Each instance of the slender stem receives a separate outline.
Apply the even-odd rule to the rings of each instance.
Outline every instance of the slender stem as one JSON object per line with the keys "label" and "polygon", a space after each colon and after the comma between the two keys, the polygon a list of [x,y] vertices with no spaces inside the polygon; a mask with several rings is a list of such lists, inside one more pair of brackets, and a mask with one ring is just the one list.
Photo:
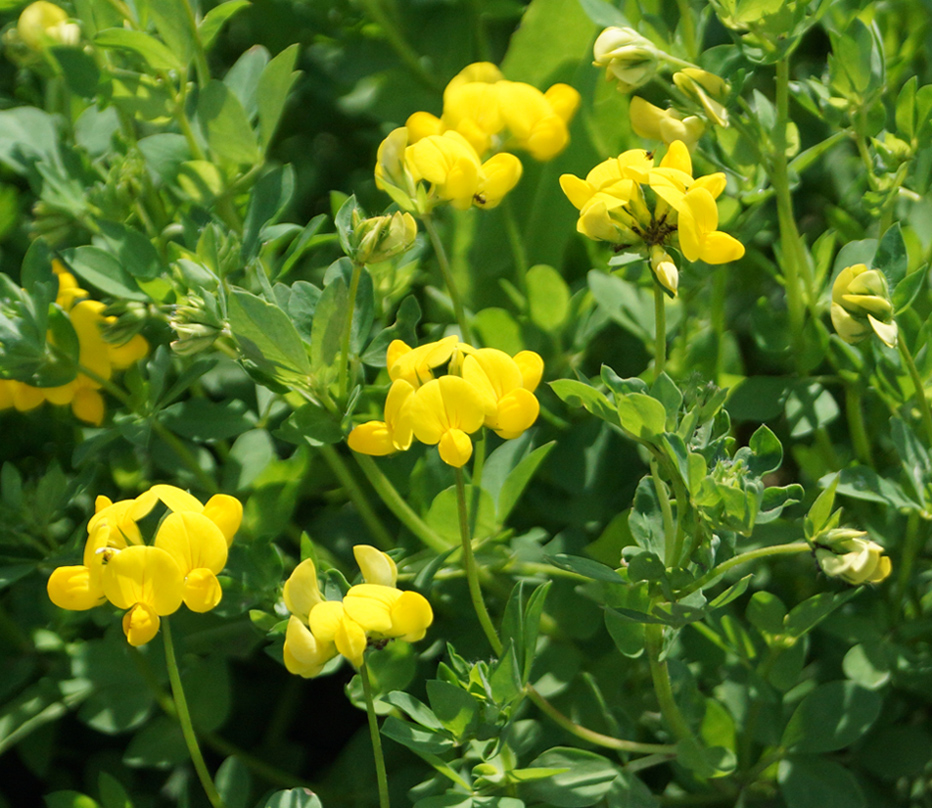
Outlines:
{"label": "slender stem", "polygon": [[164,641],[167,668],[178,719],[194,768],[209,801],[214,808],[224,808],[224,804],[207,769],[196,738],[181,680],[172,640],[169,620],[164,618],[161,624]]}
{"label": "slender stem", "polygon": [[664,370],[666,362],[666,338],[665,295],[659,284],[655,281],[654,285],[655,321],[655,378],[659,377]]}
{"label": "slender stem", "polygon": [[650,463],[651,473],[663,520],[665,556],[665,565],[671,566],[675,563],[674,548],[676,533],[669,497],[666,487],[660,477],[658,464],[655,458],[651,458]]}
{"label": "slender stem", "polygon": [[901,356],[913,383],[915,390],[916,403],[920,411],[927,440],[932,446],[932,414],[928,400],[925,394],[925,388],[911,353],[908,348],[901,334],[897,342]]}
{"label": "slender stem", "polygon": [[734,567],[755,560],[771,556],[794,554],[811,551],[811,546],[806,541],[801,541],[779,545],[760,548],[742,553],[716,566],[691,584],[679,591],[680,598],[699,590]]}
{"label": "slender stem", "polygon": [[350,345],[355,308],[355,303],[363,265],[354,261],[348,295],[347,310],[341,341],[341,355],[339,369],[339,398],[341,402],[345,402],[347,393],[348,381]]}
{"label": "slender stem", "polygon": [[372,486],[383,502],[402,523],[419,539],[428,547],[438,553],[443,553],[451,550],[451,545],[416,514],[402,497],[392,483],[383,473],[370,456],[353,453],[356,461]]}
{"label": "slender stem", "polygon": [[472,602],[480,623],[496,655],[501,656],[503,647],[486,608],[479,583],[477,570],[472,548],[472,541],[469,529],[469,521],[467,512],[464,479],[462,468],[456,468],[456,487],[458,511],[463,555],[463,564],[466,575]]}
{"label": "slender stem", "polygon": [[725,303],[727,292],[727,266],[716,267],[712,280],[712,289],[710,305],[710,312],[711,326],[716,338],[716,348],[714,374],[713,380],[716,384],[721,385],[721,375],[724,369],[726,324]]}
{"label": "slender stem", "polygon": [[676,749],[675,745],[643,743],[615,738],[584,727],[574,722],[556,708],[530,684],[526,684],[524,689],[528,696],[539,708],[543,712],[557,724],[571,734],[580,739],[605,748],[628,752],[650,754],[661,754],[668,757],[676,755]]}
{"label": "slender stem", "polygon": [[895,594],[890,600],[898,605],[895,613],[894,620],[898,621],[902,613],[902,609],[898,604],[905,603],[907,590],[912,576],[915,563],[927,535],[927,530],[920,531],[920,516],[918,511],[913,510],[908,513],[906,528],[898,571]]}
{"label": "slender stem", "polygon": [[471,342],[471,334],[460,294],[454,280],[447,255],[434,223],[432,215],[424,213],[422,220],[434,250],[442,276],[452,303],[455,317],[460,328],[462,339],[467,342]]}
{"label": "slender stem", "polygon": [[773,157],[770,179],[776,195],[781,242],[785,285],[792,338],[799,358],[803,341],[802,329],[805,315],[802,282],[811,285],[808,276],[808,266],[795,220],[789,183],[786,134],[789,117],[788,107],[789,97],[789,62],[787,57],[776,62],[776,97],[777,119],[773,135]]}
{"label": "slender stem", "polygon": [[856,456],[861,463],[873,467],[873,462],[870,443],[867,435],[862,408],[862,397],[860,392],[854,384],[846,383],[844,387],[845,391],[845,403],[848,426]]}
{"label": "slender stem", "polygon": [[210,73],[203,44],[199,35],[196,17],[190,0],[185,0],[184,5],[194,47],[194,59],[196,72],[198,81],[198,85],[202,88],[210,81]]}
{"label": "slender stem", "polygon": [[379,796],[379,808],[390,808],[387,776],[378,723],[373,701],[371,684],[365,659],[364,657],[359,672],[366,704],[369,728],[375,763]]}
{"label": "slender stem", "polygon": [[345,461],[331,445],[322,445],[317,448],[332,471],[356,507],[360,515],[371,533],[374,543],[382,550],[394,547],[395,543],[391,535],[369,503],[359,484],[350,471]]}
{"label": "slender stem", "polygon": [[668,725],[678,739],[693,744],[698,743],[685,718],[676,703],[672,690],[672,686],[666,661],[660,659],[663,642],[663,626],[658,624],[647,624],[645,628],[646,650],[654,687],[662,714]]}

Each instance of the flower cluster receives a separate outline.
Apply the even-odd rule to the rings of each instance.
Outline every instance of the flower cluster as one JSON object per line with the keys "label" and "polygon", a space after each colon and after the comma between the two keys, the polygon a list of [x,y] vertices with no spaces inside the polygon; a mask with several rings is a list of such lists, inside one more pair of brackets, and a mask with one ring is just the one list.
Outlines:
{"label": "flower cluster", "polygon": [[648,258],[658,283],[673,296],[677,293],[678,271],[666,248],[677,247],[688,261],[702,260],[710,264],[724,264],[744,256],[744,247],[739,241],[718,229],[718,212],[716,200],[726,186],[726,176],[721,172],[694,178],[689,150],[683,141],[673,141],[659,165],[655,167],[652,154],[640,149],[633,149],[604,161],[591,170],[584,179],[568,174],[561,175],[560,182],[564,193],[580,212],[576,229],[591,239],[613,243],[619,248],[643,253]]}
{"label": "flower cluster", "polygon": [[890,558],[884,555],[884,548],[872,540],[864,538],[869,534],[863,531],[847,529],[834,529],[817,542],[815,552],[818,563],[825,574],[834,577],[838,577],[852,585],[883,582],[893,570]]}
{"label": "flower cluster", "polygon": [[422,639],[434,619],[430,603],[420,593],[399,590],[396,586],[397,569],[393,559],[370,545],[355,545],[354,554],[366,583],[352,586],[341,600],[326,600],[320,591],[315,564],[308,558],[297,566],[284,585],[283,597],[290,614],[283,651],[284,662],[288,671],[308,678],[317,676],[331,659],[340,654],[357,668],[361,666],[366,648],[370,645],[380,646],[392,638],[411,643]]}
{"label": "flower cluster", "polygon": [[471,207],[494,208],[516,184],[522,173],[521,161],[508,149],[523,149],[539,160],[550,160],[564,149],[569,140],[568,125],[579,104],[579,92],[566,84],[555,84],[544,93],[527,83],[507,81],[495,65],[483,62],[468,66],[451,80],[444,92],[442,116],[438,117],[426,112],[416,112],[409,117],[405,126],[392,131],[380,146],[375,174],[377,186],[388,193],[405,210],[427,213],[435,206],[447,202],[461,211]]}
{"label": "flower cluster", "polygon": [[[222,594],[217,576],[226,565],[228,549],[242,520],[242,505],[235,497],[221,494],[213,496],[205,505],[189,493],[170,485],[156,485],[136,498],[114,502],[103,496],[97,497],[95,514],[88,523],[88,535],[81,565],[59,567],[51,574],[47,586],[49,597],[57,607],[76,611],[87,610],[108,601],[118,608],[126,610],[122,623],[128,642],[136,647],[148,643],[158,632],[161,616],[172,614],[184,603],[194,612],[207,612],[219,604]],[[159,501],[168,508],[151,544],[146,544],[138,523],[151,512]]]}
{"label": "flower cluster", "polygon": [[[148,342],[138,333],[121,345],[112,344],[104,338],[102,329],[117,319],[103,314],[105,304],[88,298],[88,294],[57,259],[52,265],[59,284],[56,302],[68,315],[79,341],[79,364],[104,382],[110,379],[114,371],[124,369],[145,356],[148,351]],[[100,392],[101,382],[80,371],[75,379],[65,385],[39,388],[13,380],[0,380],[0,411],[11,407],[24,412],[37,408],[46,401],[58,405],[70,404],[74,415],[81,420],[96,425],[102,422],[105,412],[105,402]]]}
{"label": "flower cluster", "polygon": [[[534,392],[543,374],[543,360],[533,351],[521,351],[513,357],[498,349],[472,347],[454,335],[413,349],[399,339],[389,345],[386,360],[391,384],[384,408],[384,421],[369,421],[354,428],[347,439],[350,448],[360,453],[381,456],[408,449],[415,438],[422,443],[437,446],[442,460],[452,466],[461,468],[472,455],[471,435],[486,425],[504,439],[515,439],[534,423],[539,413],[539,404]],[[446,374],[436,375],[445,364]]]}
{"label": "flower cluster", "polygon": [[880,270],[867,268],[866,264],[858,264],[844,268],[838,275],[832,287],[831,318],[836,332],[846,342],[853,344],[860,342],[872,334],[876,334],[885,344],[892,348],[897,346],[898,328],[893,316],[893,310],[886,278]]}

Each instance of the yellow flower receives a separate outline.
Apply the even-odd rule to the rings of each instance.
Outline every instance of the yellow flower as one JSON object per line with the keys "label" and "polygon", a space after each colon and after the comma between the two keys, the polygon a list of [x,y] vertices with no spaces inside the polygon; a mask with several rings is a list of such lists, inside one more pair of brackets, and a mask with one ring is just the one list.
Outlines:
{"label": "yellow flower", "polygon": [[351,587],[342,601],[326,601],[321,596],[313,562],[309,560],[301,562],[286,582],[283,594],[291,615],[286,632],[284,659],[288,671],[307,677],[317,676],[329,660],[339,653],[357,668],[361,666],[365,651],[371,641],[377,644],[393,639],[412,642],[422,639],[433,620],[433,614],[429,602],[419,593],[399,590],[395,586],[397,571],[394,561],[386,554],[368,545],[356,545],[353,552],[361,569],[366,583]]}
{"label": "yellow flower", "polygon": [[533,158],[539,161],[548,161],[563,151],[569,141],[568,125],[579,105],[579,93],[569,85],[561,84],[554,85],[544,93],[529,84],[519,82],[501,81],[497,85],[501,113],[511,137],[508,144],[528,151]]}
{"label": "yellow flower", "polygon": [[[865,538],[867,532],[850,530],[831,531],[827,543],[816,545],[816,557],[822,569],[827,575],[840,578],[850,584],[879,583],[888,577],[892,570],[891,559],[883,554],[884,548],[875,542]],[[831,533],[838,534],[832,538]]]}
{"label": "yellow flower", "polygon": [[173,557],[166,551],[158,547],[137,545],[129,547],[115,554],[105,567],[103,578],[104,593],[109,601],[119,608],[128,610],[124,616],[122,623],[128,642],[135,646],[146,644],[157,634],[160,623],[160,617],[174,613],[182,605],[184,594],[184,581],[182,573]]}
{"label": "yellow flower", "polygon": [[418,389],[408,404],[414,435],[422,443],[438,446],[441,459],[449,465],[460,468],[468,461],[472,453],[472,443],[469,435],[479,430],[485,421],[486,413],[483,398],[475,387],[460,377],[447,375],[430,381]]}
{"label": "yellow flower", "polygon": [[[228,546],[241,520],[242,506],[234,497],[216,494],[205,505],[189,494],[175,487],[158,485],[136,498],[114,502],[104,496],[97,497],[94,514],[89,521],[82,565],[61,567],[52,572],[47,585],[49,597],[59,607],[71,610],[85,610],[108,600],[120,608],[131,610],[124,617],[124,630],[131,645],[143,645],[158,632],[159,616],[173,613],[184,601],[192,611],[205,612],[218,604],[222,593],[216,576],[226,564]],[[162,521],[153,545],[145,545],[138,523],[160,499],[173,511]]]}
{"label": "yellow flower", "polygon": [[617,80],[619,91],[628,92],[646,83],[656,74],[662,54],[650,41],[629,27],[608,27],[600,33],[594,44],[594,66],[606,68],[606,78]]}
{"label": "yellow flower", "polygon": [[718,223],[718,213],[714,197],[706,187],[694,187],[687,191],[678,210],[678,231],[680,247],[685,257],[690,261],[701,260],[711,264],[722,264],[740,259],[745,254],[744,246],[735,238],[717,229]]}
{"label": "yellow flower", "polygon": [[843,268],[834,282],[832,292],[831,317],[835,330],[844,341],[854,344],[874,333],[890,348],[896,347],[898,334],[897,324],[893,318],[893,307],[890,301],[886,278],[880,270],[870,269],[863,263]]}
{"label": "yellow flower", "polygon": [[728,127],[728,111],[721,102],[727,97],[730,89],[727,83],[718,76],[697,68],[686,68],[674,74],[673,81],[680,90],[689,97],[700,104],[711,121],[719,126]]}
{"label": "yellow flower", "polygon": [[484,424],[505,439],[516,439],[535,422],[539,412],[539,404],[533,393],[541,376],[543,365],[542,359],[535,352],[525,351],[519,355],[529,373],[526,378],[517,361],[502,351],[490,348],[469,349],[462,361],[460,372],[464,380],[473,386],[480,395],[485,414]]}
{"label": "yellow flower", "polygon": [[402,379],[415,388],[434,378],[433,370],[449,361],[456,349],[459,339],[458,335],[452,335],[435,342],[430,342],[413,349],[400,339],[393,340],[388,347],[386,354],[386,364],[389,377],[394,381]]}
{"label": "yellow flower", "polygon": [[351,432],[347,439],[350,449],[360,453],[375,456],[383,456],[406,450],[410,447],[413,437],[411,422],[405,411],[404,406],[416,389],[405,379],[399,378],[394,381],[387,396],[384,409],[385,421],[370,421],[356,426]]}
{"label": "yellow flower", "polygon": [[674,110],[664,110],[635,95],[630,101],[629,114],[633,130],[638,136],[654,140],[659,140],[668,145],[676,141],[681,141],[692,151],[706,127],[698,116],[682,116]]}
{"label": "yellow flower", "polygon": [[405,158],[409,140],[408,130],[404,127],[395,129],[383,140],[378,149],[376,166],[374,173],[376,186],[380,189],[386,191],[403,210],[424,212],[424,190],[418,184]]}

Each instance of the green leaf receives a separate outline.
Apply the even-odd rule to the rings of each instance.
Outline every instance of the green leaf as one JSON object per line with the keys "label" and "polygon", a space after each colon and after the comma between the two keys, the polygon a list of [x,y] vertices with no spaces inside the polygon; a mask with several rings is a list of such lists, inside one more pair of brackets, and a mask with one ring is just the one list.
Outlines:
{"label": "green leaf", "polygon": [[795,380],[787,378],[764,376],[752,376],[742,380],[728,391],[727,408],[730,415],[735,421],[763,421],[771,419],[782,413],[785,399]]}
{"label": "green leaf", "polygon": [[540,465],[544,461],[556,444],[556,441],[552,441],[535,449],[522,459],[509,473],[502,485],[496,505],[497,519],[500,524],[504,524],[529,482]]}
{"label": "green leaf", "polygon": [[637,393],[632,393],[625,396],[616,398],[616,403],[621,426],[638,438],[648,441],[663,434],[666,422],[666,409],[660,401],[648,395]]}
{"label": "green leaf", "polygon": [[837,492],[842,495],[865,501],[881,503],[890,506],[915,510],[921,510],[921,505],[909,497],[899,484],[885,477],[881,477],[870,468],[863,465],[844,469],[839,474],[839,482]]}
{"label": "green leaf", "polygon": [[474,734],[478,725],[480,706],[475,697],[459,687],[439,680],[429,680],[426,684],[426,690],[432,711],[443,726],[460,743]]}
{"label": "green leaf", "polygon": [[618,412],[605,395],[586,383],[569,379],[561,379],[549,383],[554,393],[570,407],[583,407],[588,411],[605,421],[620,426]]}
{"label": "green leaf", "polygon": [[858,783],[853,774],[839,763],[823,758],[807,758],[795,756],[781,762],[778,771],[778,780],[787,808],[865,808],[867,803]]}
{"label": "green leaf", "polygon": [[586,808],[599,802],[610,788],[618,773],[616,766],[602,756],[586,750],[563,747],[555,747],[546,751],[528,765],[532,768],[545,768],[564,769],[562,773],[542,781],[535,781],[521,786],[519,793],[532,799],[557,808]]}
{"label": "green leaf", "polygon": [[145,302],[149,302],[149,297],[141,291],[132,275],[124,269],[119,260],[110,253],[96,247],[82,246],[70,251],[63,251],[63,257],[68,267],[80,278],[106,294],[118,298]]}
{"label": "green leaf", "polygon": [[102,808],[133,808],[133,804],[122,784],[115,778],[105,771],[101,771],[98,780],[98,790],[99,790]]}
{"label": "green leaf", "polygon": [[242,250],[242,259],[246,262],[258,255],[262,236],[267,227],[277,221],[291,200],[294,190],[294,169],[289,165],[275,167],[265,172],[252,188],[244,226]]}
{"label": "green leaf", "polygon": [[89,796],[75,791],[65,790],[51,793],[43,797],[46,808],[100,808],[99,804]]}
{"label": "green leaf", "polygon": [[840,411],[834,398],[828,390],[818,383],[813,383],[805,386],[794,388],[787,398],[785,405],[785,412],[790,428],[790,436],[796,438],[803,437],[832,422],[838,417]]}
{"label": "green leaf", "polygon": [[155,70],[167,70],[184,71],[187,67],[187,61],[156,38],[137,30],[131,30],[123,28],[109,28],[99,32],[94,39],[95,44],[101,47],[132,51],[139,55]]}
{"label": "green leaf", "polygon": [[754,456],[748,460],[748,467],[755,476],[763,476],[778,469],[782,463],[783,453],[782,445],[774,433],[765,425],[761,425],[750,438],[749,447]]}
{"label": "green leaf", "polygon": [[342,277],[335,277],[324,289],[315,309],[311,335],[311,367],[315,376],[327,375],[335,372],[334,364],[340,352],[341,341],[348,308],[348,288]]}
{"label": "green leaf", "polygon": [[211,80],[200,92],[197,103],[197,119],[204,137],[210,149],[221,161],[226,161],[237,165],[257,163],[261,157],[258,145],[247,115],[242,105],[235,95],[221,80]]}
{"label": "green leaf", "polygon": [[281,370],[305,377],[310,376],[311,368],[303,343],[290,319],[281,309],[243,290],[234,290],[229,299],[229,313],[230,327],[234,337],[246,355],[261,368],[265,368],[269,375],[274,376]]}
{"label": "green leaf", "polygon": [[583,557],[564,554],[555,554],[557,555],[545,557],[548,562],[561,569],[571,571],[588,578],[618,584],[624,584],[625,580],[619,573],[610,567],[597,561]]}
{"label": "green leaf", "polygon": [[330,445],[343,441],[343,433],[339,414],[332,413],[322,406],[311,403],[307,403],[291,414],[285,422],[274,433],[275,437],[297,444],[306,442],[313,446]]}
{"label": "green leaf", "polygon": [[226,22],[240,10],[250,5],[250,0],[228,0],[211,9],[204,17],[198,27],[198,33],[205,50],[209,50],[214,40]]}
{"label": "green leaf", "polygon": [[140,232],[129,228],[119,223],[106,221],[97,221],[102,236],[120,263],[133,277],[145,280],[156,278],[164,272],[165,268],[157,251],[147,237]]}
{"label": "green leaf", "polygon": [[286,790],[276,792],[261,804],[263,808],[322,808],[322,804],[316,794],[306,788],[297,788],[295,789]]}
{"label": "green leaf", "polygon": [[653,479],[650,475],[641,478],[636,491],[632,507],[628,519],[628,524],[632,535],[638,545],[645,550],[661,555],[665,552],[665,542],[663,520],[662,514]]}
{"label": "green leaf", "polygon": [[68,46],[54,46],[49,49],[50,54],[60,66],[62,75],[69,89],[81,97],[90,98],[96,94],[98,83],[100,79],[100,70],[92,55],[79,48]]}
{"label": "green leaf", "polygon": [[824,530],[828,523],[833,509],[835,496],[840,478],[840,475],[834,475],[832,479],[826,486],[813,503],[804,521],[805,536],[809,539],[813,539]]}
{"label": "green leaf", "polygon": [[918,77],[913,75],[905,82],[898,95],[895,110],[895,118],[898,134],[908,142],[912,140],[916,133],[916,121],[915,117],[916,107],[916,91],[918,84]]}
{"label": "green leaf", "polygon": [[428,706],[416,698],[403,691],[393,691],[379,697],[379,701],[389,704],[403,711],[411,718],[422,726],[430,730],[443,731],[443,725],[439,719]]}
{"label": "green leaf", "polygon": [[[460,544],[460,530],[456,486],[451,486],[435,496],[424,521],[451,544]],[[477,489],[471,485],[465,486],[467,507],[470,517],[473,539],[482,539],[494,534],[499,526],[495,516],[495,506],[490,495],[483,489]]]}
{"label": "green leaf", "polygon": [[860,686],[869,690],[877,690],[884,687],[890,680],[892,664],[888,656],[885,644],[878,641],[867,641],[853,646],[844,656],[842,667],[846,677]]}
{"label": "green leaf", "polygon": [[260,77],[257,89],[260,140],[262,151],[267,150],[279,121],[290,90],[300,73],[293,70],[300,46],[296,43],[283,50],[270,61]]}
{"label": "green leaf", "polygon": [[253,428],[255,424],[255,417],[247,411],[247,407],[243,402],[233,399],[221,402],[215,402],[205,398],[197,397],[178,402],[167,407],[159,414],[159,419],[171,430],[177,434],[198,442],[206,442],[231,439]]}
{"label": "green leaf", "polygon": [[530,320],[545,332],[556,332],[565,323],[569,314],[570,298],[569,288],[561,275],[551,266],[541,264],[530,268],[526,275],[526,283]]}
{"label": "green leaf", "polygon": [[453,748],[456,743],[446,734],[428,729],[402,720],[394,716],[387,716],[381,728],[381,734],[405,746],[415,752],[439,755]]}
{"label": "green leaf", "polygon": [[184,65],[190,64],[195,52],[195,39],[196,33],[193,26],[191,7],[187,5],[186,0],[159,0],[148,5],[148,9],[159,35],[168,47]]}
{"label": "green leaf", "polygon": [[908,256],[906,246],[899,223],[897,221],[886,231],[880,240],[873,262],[873,268],[880,269],[885,275],[890,290],[895,290],[898,285],[906,276],[908,265]]}
{"label": "green leaf", "polygon": [[747,620],[763,633],[775,636],[782,634],[784,630],[784,619],[786,615],[786,607],[777,596],[767,591],[757,591],[750,599],[746,612]]}
{"label": "green leaf", "polygon": [[236,756],[230,756],[225,759],[216,772],[215,779],[217,790],[226,808],[248,808],[251,786],[251,777],[248,769],[242,761]]}
{"label": "green leaf", "polygon": [[794,638],[799,638],[810,631],[836,609],[858,594],[861,590],[857,588],[853,588],[844,592],[837,594],[826,592],[815,595],[794,607],[787,616],[785,620],[785,633]]}
{"label": "green leaf", "polygon": [[921,289],[928,273],[923,267],[907,274],[903,278],[893,289],[891,298],[894,309],[894,314],[898,315],[909,308]]}
{"label": "green leaf", "polygon": [[612,319],[632,334],[645,342],[653,341],[654,319],[652,296],[620,278],[593,269],[587,276],[590,291],[599,308],[604,310]]}
{"label": "green leaf", "polygon": [[592,22],[601,27],[608,27],[612,26],[621,27],[630,27],[630,23],[625,15],[615,6],[605,0],[579,0],[581,7]]}

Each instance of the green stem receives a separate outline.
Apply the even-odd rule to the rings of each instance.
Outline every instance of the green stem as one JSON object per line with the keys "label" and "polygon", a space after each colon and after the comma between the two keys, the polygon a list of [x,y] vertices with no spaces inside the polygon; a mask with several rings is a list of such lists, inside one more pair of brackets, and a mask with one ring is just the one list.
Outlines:
{"label": "green stem", "polygon": [[224,804],[207,769],[197,741],[187,704],[180,676],[171,635],[169,620],[164,618],[161,624],[164,641],[167,668],[178,719],[192,763],[207,797],[214,808],[224,808]]}
{"label": "green stem", "polygon": [[665,295],[658,282],[654,282],[654,289],[655,317],[655,378],[659,377],[664,370],[666,362],[666,338]]}
{"label": "green stem", "polygon": [[909,512],[898,571],[895,594],[891,599],[897,606],[894,619],[898,621],[903,610],[898,604],[905,603],[907,591],[913,572],[914,565],[926,537],[926,531],[920,531],[920,513],[913,510]]}
{"label": "green stem", "polygon": [[663,522],[664,536],[664,561],[666,566],[671,566],[677,561],[674,554],[676,531],[668,493],[665,485],[660,477],[658,464],[656,458],[651,458],[650,463],[651,474],[656,494],[660,505]]}
{"label": "green stem", "polygon": [[862,408],[862,397],[860,392],[854,384],[845,383],[845,403],[847,420],[854,450],[859,461],[865,465],[873,467],[873,461],[870,444],[865,426]]}
{"label": "green stem", "polygon": [[364,657],[359,672],[367,709],[368,723],[373,750],[378,785],[379,799],[379,808],[390,808],[387,776],[378,723],[374,707],[371,684],[365,659]]}
{"label": "green stem", "polygon": [[645,628],[646,650],[652,679],[662,715],[671,730],[678,739],[694,745],[698,743],[684,716],[676,704],[666,661],[660,658],[663,642],[663,626],[658,624],[647,624]]}
{"label": "green stem", "polygon": [[812,551],[808,542],[801,541],[779,545],[760,548],[742,553],[716,566],[691,584],[679,591],[679,597],[681,598],[701,589],[731,569],[747,562],[771,556],[795,554]]}
{"label": "green stem", "polygon": [[584,727],[574,722],[556,708],[530,684],[526,684],[524,689],[527,695],[535,705],[558,725],[571,734],[580,739],[605,748],[627,752],[664,755],[668,758],[677,754],[675,745],[643,743],[620,739],[605,735]]}
{"label": "green stem", "polygon": [[786,134],[789,117],[789,61],[787,56],[776,63],[776,99],[777,119],[773,133],[773,159],[770,179],[776,195],[784,274],[791,333],[797,358],[801,357],[805,311],[802,282],[811,288],[811,282],[808,276],[808,266],[795,220],[789,182]]}
{"label": "green stem", "polygon": [[454,314],[460,329],[462,339],[467,342],[471,342],[471,334],[460,294],[454,280],[447,255],[434,223],[432,215],[425,213],[422,217],[422,221],[427,232],[436,256],[439,268],[453,307]]}
{"label": "green stem", "polygon": [[456,468],[456,489],[459,521],[463,555],[463,564],[473,605],[480,623],[496,655],[501,656],[503,649],[501,641],[494,627],[484,602],[478,578],[476,564],[472,549],[472,539],[470,535],[465,493],[464,476],[461,468]]}
{"label": "green stem", "polygon": [[897,341],[900,353],[914,386],[916,403],[920,411],[927,440],[932,447],[932,414],[928,400],[925,394],[925,388],[911,353],[906,344],[902,334]]}
{"label": "green stem", "polygon": [[355,459],[375,491],[386,506],[410,531],[428,547],[438,553],[443,553],[451,550],[451,545],[416,514],[398,492],[391,482],[383,473],[373,459],[366,455],[354,453]]}
{"label": "green stem", "polygon": [[347,393],[349,366],[349,354],[356,299],[363,265],[353,261],[352,273],[348,295],[347,310],[341,341],[341,353],[339,369],[339,398],[341,402],[345,402]]}
{"label": "green stem", "polygon": [[194,56],[195,68],[199,87],[203,88],[210,80],[210,73],[203,44],[199,35],[196,17],[192,6],[190,0],[185,0],[184,4],[188,23],[194,47]]}
{"label": "green stem", "polygon": [[394,547],[395,543],[391,535],[369,503],[359,484],[350,471],[345,461],[332,445],[322,445],[317,448],[332,471],[354,504],[370,532],[376,546],[384,550]]}
{"label": "green stem", "polygon": [[717,384],[721,385],[721,375],[724,369],[724,362],[726,325],[725,304],[727,292],[727,266],[718,266],[713,274],[710,307],[711,326],[716,338],[716,349],[714,375],[713,381]]}

